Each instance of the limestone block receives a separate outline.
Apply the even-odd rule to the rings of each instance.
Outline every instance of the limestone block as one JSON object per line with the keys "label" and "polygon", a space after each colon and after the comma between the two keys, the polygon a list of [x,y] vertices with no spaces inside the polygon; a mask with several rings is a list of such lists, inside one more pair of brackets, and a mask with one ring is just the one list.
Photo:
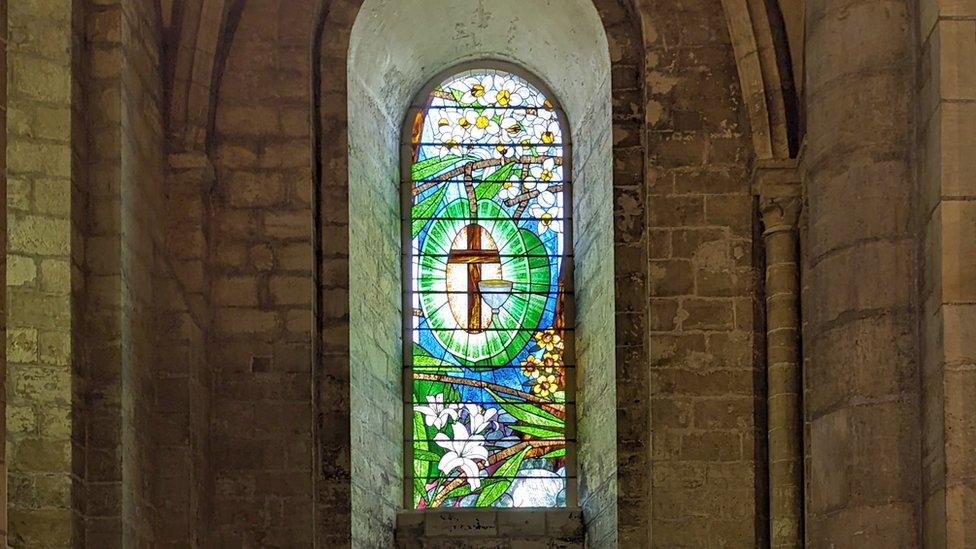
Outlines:
{"label": "limestone block", "polygon": [[6,282],[7,286],[22,286],[26,285],[30,286],[34,285],[37,275],[37,268],[34,259],[30,257],[14,255],[8,255],[6,269]]}
{"label": "limestone block", "polygon": [[38,351],[38,334],[36,328],[18,328],[14,329],[8,329],[6,333],[7,337],[6,357],[9,362],[14,363],[21,363],[28,364],[37,362],[39,356]]}
{"label": "limestone block", "polygon": [[36,216],[11,214],[8,220],[9,231],[8,238],[8,250],[15,253],[22,253],[28,255],[67,255],[69,250],[70,229],[68,220]]}

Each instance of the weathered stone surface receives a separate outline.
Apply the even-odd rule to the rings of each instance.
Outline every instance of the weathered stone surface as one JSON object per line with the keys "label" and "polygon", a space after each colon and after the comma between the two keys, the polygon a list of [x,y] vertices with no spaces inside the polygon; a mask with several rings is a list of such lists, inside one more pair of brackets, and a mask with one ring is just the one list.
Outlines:
{"label": "weathered stone surface", "polygon": [[[11,13],[3,49],[10,86],[0,86],[6,126],[5,318],[7,502],[11,546],[292,546],[349,544],[393,545],[393,518],[400,503],[400,293],[397,255],[400,233],[396,181],[403,103],[435,73],[454,62],[426,61],[424,49],[396,48],[389,12],[402,22],[420,11],[365,2],[363,21],[388,37],[390,55],[349,47],[361,0],[254,0],[228,16],[216,2],[153,4],[147,0],[90,3],[73,10],[62,0],[2,3]],[[554,56],[574,85],[545,73],[570,113],[577,156],[577,276],[580,361],[582,380],[580,431],[581,498],[589,546],[774,546],[800,529],[776,511],[796,507],[797,462],[775,456],[801,433],[779,420],[794,420],[798,360],[804,362],[806,541],[807,545],[962,546],[974,538],[972,371],[976,353],[973,144],[976,38],[973,1],[807,2],[805,26],[788,1],[763,14],[736,0],[719,4],[596,0],[591,29],[514,58],[544,73],[535,57]],[[562,521],[532,511],[498,515],[474,531],[449,518],[428,529],[427,517],[399,518],[402,547],[575,547],[580,545],[579,516]],[[802,287],[783,238],[760,239],[760,212],[748,180],[757,158],[801,151],[806,179],[801,235]],[[544,10],[547,24],[530,37],[509,34],[498,1],[470,13],[480,20],[432,46],[467,59],[511,50],[553,28],[569,10]],[[591,87],[607,97],[606,112],[587,111],[593,64],[576,54],[605,34],[609,67]],[[310,37],[324,12],[320,89],[311,94]],[[775,97],[790,99],[792,85],[805,102],[778,112]],[[504,49],[490,49],[482,31],[498,27]],[[758,30],[767,24],[789,38],[788,48]],[[322,167],[322,190],[313,186],[313,159]],[[522,4],[511,10],[527,21],[536,12]],[[322,243],[317,251],[313,224],[318,210]]]}

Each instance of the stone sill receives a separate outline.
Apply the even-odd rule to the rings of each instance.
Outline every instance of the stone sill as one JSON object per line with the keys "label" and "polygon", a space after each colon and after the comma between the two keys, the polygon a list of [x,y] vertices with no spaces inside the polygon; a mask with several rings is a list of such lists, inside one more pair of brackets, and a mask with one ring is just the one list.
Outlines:
{"label": "stone sill", "polygon": [[580,508],[522,508],[518,509],[459,509],[428,511],[400,511],[397,516],[396,538],[400,546],[407,547],[412,542],[422,546],[419,542],[452,539],[491,540],[496,538],[502,540],[559,540],[566,543],[566,547],[582,546],[583,536],[583,516]]}

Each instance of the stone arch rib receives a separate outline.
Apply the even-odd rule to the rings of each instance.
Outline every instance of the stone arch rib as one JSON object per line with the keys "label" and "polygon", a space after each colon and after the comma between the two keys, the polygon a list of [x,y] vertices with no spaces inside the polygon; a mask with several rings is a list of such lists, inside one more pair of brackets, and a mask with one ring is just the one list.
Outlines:
{"label": "stone arch rib", "polygon": [[172,52],[168,102],[168,133],[171,152],[206,152],[210,144],[215,117],[216,97],[225,59],[232,40],[238,18],[247,0],[204,0],[200,2],[178,2],[173,8],[175,16],[173,30],[177,43]]}
{"label": "stone arch rib", "polygon": [[736,61],[744,104],[749,117],[756,160],[780,160],[794,157],[798,153],[801,127],[788,45],[782,27],[782,15],[777,2],[768,0],[722,0]]}

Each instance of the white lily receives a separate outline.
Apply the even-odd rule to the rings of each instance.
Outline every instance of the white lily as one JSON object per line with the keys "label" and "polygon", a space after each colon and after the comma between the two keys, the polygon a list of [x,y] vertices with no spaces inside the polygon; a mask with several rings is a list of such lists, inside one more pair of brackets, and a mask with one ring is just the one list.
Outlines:
{"label": "white lily", "polygon": [[426,396],[428,406],[416,406],[415,410],[425,415],[425,422],[427,426],[433,426],[439,429],[443,428],[449,418],[456,421],[459,416],[456,405],[451,404],[447,405],[444,404],[444,394],[439,394],[435,396]]}
{"label": "white lily", "polygon": [[497,409],[493,408],[484,409],[478,404],[465,404],[469,414],[470,434],[479,434],[492,423],[497,413]]}
{"label": "white lily", "polygon": [[453,439],[448,438],[444,433],[437,433],[434,438],[435,443],[448,451],[443,455],[438,464],[438,469],[444,473],[449,474],[456,469],[460,468],[463,474],[467,477],[467,481],[473,491],[480,489],[480,470],[477,461],[488,462],[488,452],[483,444],[484,440],[483,436],[469,433],[467,428],[462,423],[453,423]]}

